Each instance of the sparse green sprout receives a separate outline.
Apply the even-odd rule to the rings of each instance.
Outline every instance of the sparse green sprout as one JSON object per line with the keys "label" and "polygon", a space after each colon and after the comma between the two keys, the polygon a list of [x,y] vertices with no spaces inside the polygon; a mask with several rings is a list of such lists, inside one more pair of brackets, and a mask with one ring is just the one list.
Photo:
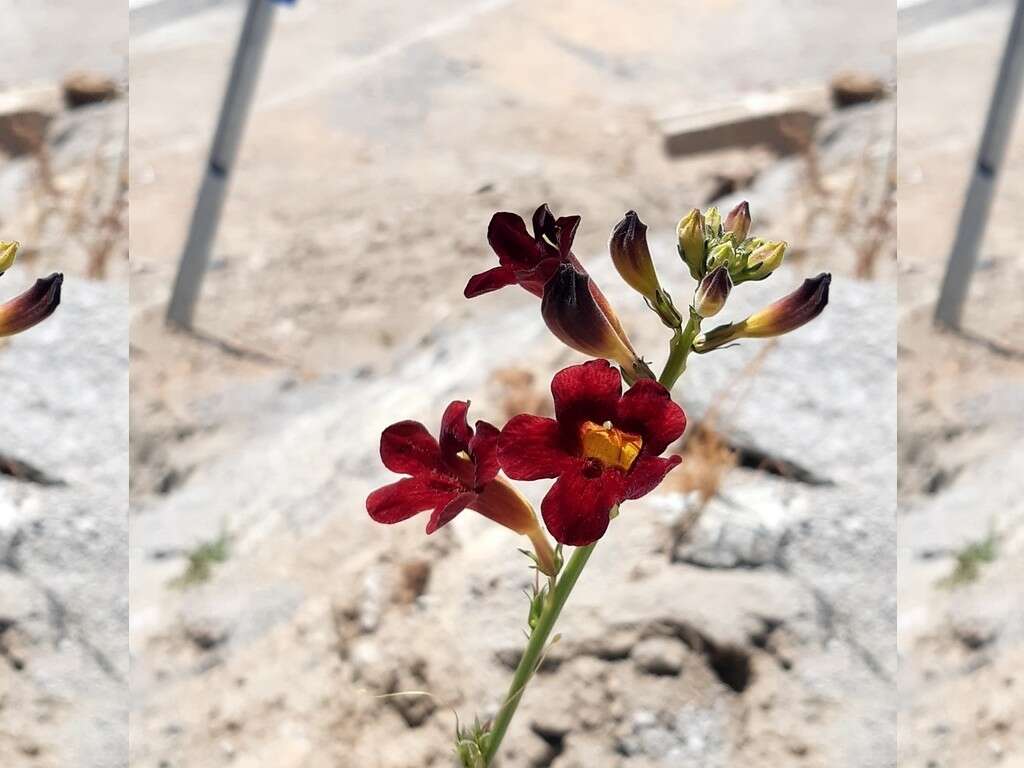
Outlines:
{"label": "sparse green sprout", "polygon": [[988,537],[976,542],[972,542],[956,553],[956,561],[951,572],[939,582],[939,586],[945,589],[954,589],[972,584],[981,577],[981,567],[995,561],[999,554],[999,538],[995,531],[989,531]]}
{"label": "sparse green sprout", "polygon": [[955,564],[953,570],[950,574],[939,581],[939,587],[950,589],[965,586],[978,580],[981,574],[982,566],[994,562],[998,556],[999,536],[993,530],[983,539],[969,543],[955,554]]}
{"label": "sparse green sprout", "polygon": [[230,555],[231,536],[223,531],[216,539],[199,544],[187,554],[187,563],[184,573],[172,581],[171,585],[181,589],[197,586],[208,581],[212,576],[214,567],[227,561]]}

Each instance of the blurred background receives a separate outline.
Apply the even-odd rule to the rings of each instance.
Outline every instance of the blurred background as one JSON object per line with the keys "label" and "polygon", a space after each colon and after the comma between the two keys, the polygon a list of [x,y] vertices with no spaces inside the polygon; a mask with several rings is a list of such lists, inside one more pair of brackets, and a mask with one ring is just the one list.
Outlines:
{"label": "blurred background", "polygon": [[128,660],[127,655],[128,379],[127,158],[127,22],[123,6],[103,0],[76,2],[0,0],[0,238],[22,243],[17,264],[0,278],[0,301],[24,291],[37,277],[64,272],[62,304],[53,316],[30,332],[0,341],[0,579],[0,764],[45,767],[126,765]]}
{"label": "blurred background", "polygon": [[[376,457],[380,430],[400,418],[420,419],[433,430],[451,398],[472,398],[472,416],[501,424],[514,412],[548,410],[550,374],[580,359],[549,336],[533,297],[512,289],[470,301],[461,298],[466,277],[495,264],[485,233],[492,212],[511,209],[526,217],[544,201],[559,215],[582,214],[575,252],[607,292],[644,357],[662,364],[668,340],[658,319],[615,276],[606,252],[610,228],[631,208],[645,220],[664,285],[683,303],[693,287],[675,252],[674,226],[689,209],[750,199],[756,234],[790,242],[788,264],[770,280],[737,289],[728,314],[732,320],[793,289],[805,276],[832,271],[832,302],[820,320],[775,344],[747,344],[695,360],[676,393],[691,414],[682,467],[655,493],[628,507],[599,546],[560,624],[561,636],[528,693],[506,741],[504,768],[703,765],[888,766],[894,764],[895,581],[895,10],[887,1],[796,4],[782,0],[624,3],[459,0],[431,3],[302,1],[279,10],[192,332],[167,329],[164,316],[243,14],[244,2],[133,3],[131,26],[131,543],[132,763],[141,766],[450,766],[455,708],[464,722],[495,713],[521,648],[529,574],[515,538],[469,513],[428,539],[419,520],[384,529],[365,516],[365,494],[391,479]],[[428,690],[433,697],[377,698],[381,693]],[[538,501],[547,484],[533,483],[526,492]]]}
{"label": "blurred background", "polygon": [[899,362],[899,536],[900,764],[910,766],[1010,766],[1024,762],[1024,681],[1019,673],[1024,659],[1024,620],[1019,606],[1024,580],[1020,465],[1024,456],[1022,406],[1024,371],[1021,300],[1024,268],[1019,255],[1024,158],[1024,130],[1020,114],[1014,126],[958,333],[934,327],[933,316],[1014,9],[1013,2],[960,3],[962,14],[936,16],[919,25],[916,11],[900,18],[899,49],[899,273],[900,295]]}

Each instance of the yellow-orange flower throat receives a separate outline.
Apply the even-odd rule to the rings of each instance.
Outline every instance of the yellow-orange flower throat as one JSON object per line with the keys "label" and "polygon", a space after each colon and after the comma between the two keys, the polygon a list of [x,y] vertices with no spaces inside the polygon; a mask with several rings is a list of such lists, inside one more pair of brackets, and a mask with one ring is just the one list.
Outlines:
{"label": "yellow-orange flower throat", "polygon": [[617,468],[627,472],[636,460],[642,447],[642,440],[640,436],[623,431],[609,425],[603,426],[587,420],[580,428],[582,450],[585,457],[600,462],[605,468]]}

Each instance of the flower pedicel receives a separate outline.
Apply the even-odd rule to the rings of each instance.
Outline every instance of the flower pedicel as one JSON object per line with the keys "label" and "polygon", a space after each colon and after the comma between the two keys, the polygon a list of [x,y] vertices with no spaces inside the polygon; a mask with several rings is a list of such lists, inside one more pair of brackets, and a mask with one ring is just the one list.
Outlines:
{"label": "flower pedicel", "polygon": [[[632,210],[613,228],[608,249],[617,272],[672,332],[666,363],[657,378],[631,343],[616,313],[571,249],[580,216],[555,217],[545,204],[535,209],[529,233],[521,216],[506,212],[494,213],[486,236],[500,264],[470,278],[463,293],[469,299],[515,284],[541,299],[541,318],[559,341],[592,359],[556,372],[551,381],[555,418],[519,413],[501,429],[481,420],[472,429],[467,421],[468,401],[454,401],[445,409],[438,441],[417,421],[402,421],[388,427],[381,436],[381,458],[387,469],[409,476],[370,493],[366,506],[374,521],[392,524],[429,510],[426,531],[430,535],[468,508],[531,540],[533,565],[543,577],[530,597],[527,644],[495,720],[456,730],[455,752],[463,768],[486,768],[493,764],[525,688],[539,665],[557,619],[599,539],[606,534],[621,505],[650,493],[681,460],[678,455],[662,455],[686,428],[686,415],[670,395],[692,353],[708,353],[744,339],[772,337],[791,332],[817,317],[827,305],[831,277],[827,273],[808,280],[790,294],[742,320],[702,331],[703,320],[719,314],[739,284],[768,278],[783,262],[786,244],[750,236],[750,207],[743,201],[723,218],[716,208],[690,211],[677,226],[679,257],[694,283],[691,302],[680,312],[654,270],[643,222]],[[540,504],[544,526],[559,545],[553,550],[531,505],[500,472],[512,480],[556,479]],[[576,549],[563,561],[563,545]]]}

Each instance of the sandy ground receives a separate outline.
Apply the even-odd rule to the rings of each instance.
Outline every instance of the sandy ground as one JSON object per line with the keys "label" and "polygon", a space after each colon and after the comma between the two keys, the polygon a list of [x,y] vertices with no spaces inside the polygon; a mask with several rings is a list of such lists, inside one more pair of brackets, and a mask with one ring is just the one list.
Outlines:
{"label": "sandy ground", "polygon": [[[931,318],[1006,30],[1008,4],[999,4],[901,37],[899,122],[900,440],[900,763],[909,766],[1018,766],[1022,760],[1020,652],[1021,508],[1019,475],[1005,470],[1019,465],[1022,433],[1020,402],[1024,372],[1020,294],[1024,271],[1015,246],[1020,238],[1021,173],[1024,168],[1024,129],[1016,128],[960,334],[935,330]],[[981,563],[979,576],[956,587],[946,585],[958,556],[987,541],[995,544],[992,564]]]}
{"label": "sandy ground", "polygon": [[[893,337],[892,242],[874,248],[875,281],[857,282],[856,212],[877,209],[889,178],[892,101],[828,122],[816,157],[778,162],[756,150],[672,160],[662,152],[655,116],[758,90],[824,82],[839,69],[862,69],[891,80],[895,25],[890,3],[857,4],[860,24],[849,26],[850,6],[832,3],[792,15],[776,3],[647,3],[641,15],[614,3],[473,2],[352,4],[341,19],[333,3],[306,1],[281,12],[197,318],[195,336],[166,330],[163,314],[239,18],[235,3],[150,29],[132,39],[132,548],[133,758],[138,765],[448,766],[449,703],[465,715],[491,712],[516,650],[523,570],[506,557],[508,542],[469,521],[425,544],[416,525],[384,532],[366,522],[361,499],[383,476],[374,456],[379,428],[401,415],[430,416],[448,399],[468,392],[484,413],[500,421],[509,397],[491,378],[499,366],[540,378],[573,359],[546,335],[533,309],[510,291],[473,303],[460,298],[465,275],[492,261],[483,236],[495,209],[529,210],[540,201],[584,216],[577,247],[606,283],[612,280],[603,254],[609,227],[630,207],[641,211],[672,270],[670,234],[681,213],[722,193],[722,174],[748,187],[763,232],[799,242],[783,284],[826,266],[852,283],[836,298],[834,318],[765,364],[766,387],[789,393],[788,407],[742,410],[728,434],[799,462],[816,445],[820,469],[835,485],[797,484],[741,468],[693,541],[676,542],[671,532],[684,502],[677,488],[637,509],[637,523],[610,542],[565,631],[564,651],[519,719],[503,766],[723,766],[741,762],[882,768],[893,764],[894,605],[891,592],[895,479],[888,447],[895,442]],[[230,554],[199,589],[174,589],[189,553],[229,531]],[[706,367],[687,402],[696,416],[753,362],[747,353]],[[808,391],[790,371],[816,371],[827,335],[844,338]],[[612,288],[628,324],[658,334],[625,292]],[[427,687],[437,701],[373,699],[375,693]],[[885,415],[847,441],[871,403]],[[841,331],[856,317],[876,318],[861,337]],[[428,584],[401,586],[427,561]],[[544,400],[540,383],[526,387],[535,404]]]}

